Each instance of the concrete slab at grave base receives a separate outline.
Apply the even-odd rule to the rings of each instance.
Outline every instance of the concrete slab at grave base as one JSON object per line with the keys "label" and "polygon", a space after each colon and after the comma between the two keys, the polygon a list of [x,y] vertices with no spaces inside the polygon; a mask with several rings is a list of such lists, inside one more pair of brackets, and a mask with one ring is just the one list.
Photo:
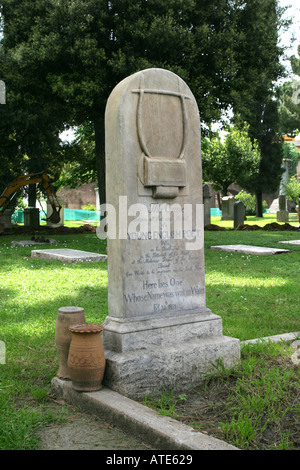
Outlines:
{"label": "concrete slab at grave base", "polygon": [[226,368],[233,366],[240,358],[240,343],[238,339],[221,336],[211,336],[201,339],[193,339],[182,343],[178,342],[164,347],[150,348],[120,353],[105,350],[106,362],[106,369],[103,384],[119,393],[132,399],[141,399],[143,395],[157,392],[169,387],[175,388],[177,393],[183,393],[187,387],[195,385],[205,379],[205,374],[211,371],[221,360]]}
{"label": "concrete slab at grave base", "polygon": [[40,245],[52,245],[56,244],[56,240],[52,239],[48,239],[48,241],[37,241],[29,240],[13,241],[11,242],[11,246],[23,246],[21,247]]}
{"label": "concrete slab at grave base", "polygon": [[54,377],[51,383],[51,390],[53,395],[70,403],[79,408],[103,419],[126,432],[128,436],[135,436],[142,440],[150,446],[162,450],[239,450],[239,449],[223,441],[200,432],[196,432],[193,428],[177,421],[167,416],[160,415],[155,411],[108,388],[104,387],[100,390],[96,392],[78,392],[74,390],[70,381],[65,381],[58,378]]}
{"label": "concrete slab at grave base", "polygon": [[289,244],[300,245],[300,240],[290,240],[288,241],[280,241],[277,243],[285,244]]}
{"label": "concrete slab at grave base", "polygon": [[107,255],[77,250],[67,249],[51,249],[47,250],[35,250],[31,251],[31,258],[38,258],[48,260],[58,260],[64,262],[70,263],[77,262],[105,261],[107,260]]}
{"label": "concrete slab at grave base", "polygon": [[271,255],[289,253],[289,250],[264,247],[255,246],[247,245],[220,245],[218,246],[211,246],[212,250],[228,252],[235,253],[240,253],[256,255]]}

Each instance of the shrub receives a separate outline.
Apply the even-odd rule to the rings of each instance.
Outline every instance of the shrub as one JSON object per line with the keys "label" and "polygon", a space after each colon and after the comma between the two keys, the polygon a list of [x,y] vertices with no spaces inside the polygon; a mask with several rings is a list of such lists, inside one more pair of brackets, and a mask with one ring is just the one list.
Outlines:
{"label": "shrub", "polygon": [[[252,195],[243,190],[241,190],[235,197],[245,205],[246,215],[255,215],[256,213],[256,200],[255,195]],[[263,211],[265,211],[268,207],[266,201],[263,201]]]}

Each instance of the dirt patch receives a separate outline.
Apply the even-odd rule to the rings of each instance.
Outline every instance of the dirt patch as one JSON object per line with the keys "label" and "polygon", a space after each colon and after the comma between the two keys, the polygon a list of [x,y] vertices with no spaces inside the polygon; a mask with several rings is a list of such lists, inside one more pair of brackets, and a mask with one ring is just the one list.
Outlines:
{"label": "dirt patch", "polygon": [[[247,402],[239,409],[235,400],[227,398],[236,394],[236,383],[242,378],[233,376],[226,378],[220,377],[212,378],[208,384],[202,385],[196,390],[190,390],[185,395],[184,400],[179,400],[174,410],[175,419],[188,425],[201,432],[225,441],[244,450],[271,450],[281,448],[286,449],[300,450],[300,427],[299,410],[300,392],[299,381],[295,383],[293,378],[289,390],[282,390],[282,413],[278,403],[274,401],[274,417],[271,416],[270,409],[262,408],[258,415],[246,413]],[[268,360],[268,366],[286,372],[293,369],[299,371],[299,367],[294,364],[290,359],[277,358]],[[232,423],[231,430],[226,434],[225,427],[221,423]],[[254,386],[252,392],[248,392],[255,400],[256,390]],[[254,428],[256,432],[251,437],[251,433]]]}
{"label": "dirt patch", "polygon": [[36,229],[30,227],[20,226],[14,226],[9,229],[5,229],[4,232],[0,233],[0,236],[28,235],[41,235],[46,233],[50,235],[66,235],[71,234],[92,233],[96,233],[96,226],[94,226],[89,224],[85,224],[78,227],[71,227],[63,226],[54,228],[45,226],[41,226]]}
{"label": "dirt patch", "polygon": [[300,228],[296,226],[291,225],[287,223],[283,224],[278,224],[277,222],[273,222],[273,223],[266,224],[265,226],[260,226],[255,224],[251,225],[246,224],[240,225],[235,229],[231,228],[226,228],[219,226],[215,224],[209,224],[204,227],[204,230],[209,231],[228,231],[232,230],[245,231],[254,231],[258,230],[271,231],[300,231]]}
{"label": "dirt patch", "polygon": [[[62,423],[41,428],[36,432],[39,439],[39,449],[44,450],[117,450],[121,451],[128,450],[156,450],[137,438],[129,434],[97,417],[92,415],[73,411],[69,408],[69,417]],[[67,405],[62,402],[62,405]]]}

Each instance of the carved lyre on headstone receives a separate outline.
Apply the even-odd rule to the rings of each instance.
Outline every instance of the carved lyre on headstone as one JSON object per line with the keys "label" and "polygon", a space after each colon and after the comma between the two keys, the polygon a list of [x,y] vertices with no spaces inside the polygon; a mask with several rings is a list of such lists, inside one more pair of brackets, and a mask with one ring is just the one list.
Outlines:
{"label": "carved lyre on headstone", "polygon": [[189,131],[187,114],[185,102],[190,97],[180,92],[180,82],[178,82],[178,91],[174,91],[162,89],[145,88],[144,79],[144,75],[140,74],[140,88],[132,90],[133,93],[138,93],[139,97],[137,115],[137,128],[139,140],[142,152],[139,163],[139,176],[142,182],[145,187],[151,187],[153,191],[153,198],[173,198],[177,197],[181,188],[185,187],[187,183],[186,172],[185,152],[187,144]]}
{"label": "carved lyre on headstone", "polygon": [[199,108],[187,84],[171,71],[159,69],[147,69],[126,78],[116,86],[108,99],[105,118],[106,174],[106,208],[101,208],[102,213],[111,211],[115,218],[108,218],[108,315],[104,324],[103,338],[106,360],[106,369],[103,384],[133,399],[166,386],[182,387],[198,383],[214,362],[222,358],[227,366],[240,358],[239,340],[222,336],[222,319],[206,308],[204,256],[204,232]]}

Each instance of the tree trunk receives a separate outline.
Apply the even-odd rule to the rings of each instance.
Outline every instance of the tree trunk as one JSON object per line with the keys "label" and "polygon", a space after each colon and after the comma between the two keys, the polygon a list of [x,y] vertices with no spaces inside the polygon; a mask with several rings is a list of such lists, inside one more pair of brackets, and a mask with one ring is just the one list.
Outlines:
{"label": "tree trunk", "polygon": [[262,197],[262,193],[261,191],[257,191],[256,194],[256,216],[259,217],[263,217]]}
{"label": "tree trunk", "polygon": [[37,192],[36,185],[37,184],[30,184],[28,187],[28,206],[31,207],[36,207]]}
{"label": "tree trunk", "polygon": [[104,117],[104,113],[99,112],[99,117],[96,118],[94,122],[95,140],[95,148],[96,164],[98,184],[100,204],[106,204],[106,195],[105,172],[105,140]]}

